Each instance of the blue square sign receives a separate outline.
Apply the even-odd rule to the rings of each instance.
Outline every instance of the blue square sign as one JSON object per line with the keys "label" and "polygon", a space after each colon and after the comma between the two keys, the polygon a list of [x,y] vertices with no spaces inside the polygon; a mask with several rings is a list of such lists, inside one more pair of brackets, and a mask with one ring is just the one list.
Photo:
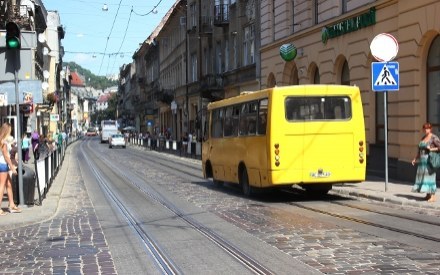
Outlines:
{"label": "blue square sign", "polygon": [[372,91],[399,91],[399,62],[372,62]]}

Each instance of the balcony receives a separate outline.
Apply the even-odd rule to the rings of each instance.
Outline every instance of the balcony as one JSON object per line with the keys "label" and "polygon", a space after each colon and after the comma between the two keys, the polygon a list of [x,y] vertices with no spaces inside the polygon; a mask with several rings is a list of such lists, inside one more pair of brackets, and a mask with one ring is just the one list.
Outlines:
{"label": "balcony", "polygon": [[224,98],[224,92],[223,77],[220,75],[216,75],[210,74],[202,77],[202,79],[200,89],[201,97],[206,98],[212,101],[218,100]]}
{"label": "balcony", "polygon": [[214,6],[214,25],[219,27],[223,27],[229,24],[229,5],[227,4],[221,4],[223,5],[218,5]]}
{"label": "balcony", "polygon": [[174,100],[174,96],[173,91],[169,90],[162,90],[159,92],[155,93],[156,95],[156,102],[160,105],[170,105],[173,100]]}

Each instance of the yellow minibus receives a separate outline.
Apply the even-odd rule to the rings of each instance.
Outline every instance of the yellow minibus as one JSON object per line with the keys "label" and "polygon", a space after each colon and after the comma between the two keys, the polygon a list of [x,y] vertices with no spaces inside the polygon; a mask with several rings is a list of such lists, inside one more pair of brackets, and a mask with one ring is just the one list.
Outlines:
{"label": "yellow minibus", "polygon": [[313,193],[326,194],[335,183],[360,182],[365,180],[366,168],[366,146],[363,107],[359,88],[354,86],[334,85],[298,85],[294,86],[276,87],[254,92],[244,92],[237,96],[210,103],[208,106],[207,121],[202,149],[202,161],[204,178],[212,178],[215,184],[226,182],[240,184],[245,195],[249,196],[255,188],[287,187],[296,184]]}

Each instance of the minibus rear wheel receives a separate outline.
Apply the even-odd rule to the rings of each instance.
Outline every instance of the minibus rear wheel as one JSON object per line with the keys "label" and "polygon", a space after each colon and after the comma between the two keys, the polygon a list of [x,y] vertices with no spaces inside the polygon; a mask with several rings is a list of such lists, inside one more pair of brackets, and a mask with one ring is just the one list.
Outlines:
{"label": "minibus rear wheel", "polygon": [[252,194],[252,188],[249,184],[249,180],[247,170],[248,169],[244,168],[242,170],[240,183],[242,187],[243,194],[247,197],[250,197]]}

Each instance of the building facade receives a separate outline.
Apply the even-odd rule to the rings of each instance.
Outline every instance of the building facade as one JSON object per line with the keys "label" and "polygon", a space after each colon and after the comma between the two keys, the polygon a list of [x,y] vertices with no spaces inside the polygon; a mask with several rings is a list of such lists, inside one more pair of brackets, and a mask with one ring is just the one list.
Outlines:
{"label": "building facade", "polygon": [[[381,33],[388,33],[394,36],[399,44],[399,52],[395,59],[400,65],[400,91],[387,93],[388,144],[389,168],[390,176],[410,181],[414,179],[415,169],[409,164],[417,152],[417,145],[422,135],[421,130],[422,124],[428,121],[434,125],[437,133],[440,125],[439,105],[440,79],[440,26],[438,22],[440,7],[440,1],[355,0],[347,1],[261,0],[261,7],[261,45],[261,87],[266,87],[315,83],[331,84],[329,83],[356,85],[362,90],[368,147],[368,165],[372,171],[376,170],[380,173],[384,171],[385,146],[384,141],[385,134],[384,93],[372,91],[371,63],[375,61],[370,51],[370,44],[374,37]],[[298,50],[298,54],[294,61],[286,62],[280,58],[280,46],[292,43]]]}
{"label": "building facade", "polygon": [[[243,91],[260,89],[260,59],[258,50],[260,46],[260,1],[227,1],[211,0],[207,1],[193,0],[177,0],[157,27],[136,52],[133,57],[137,81],[132,82],[139,87],[139,101],[146,110],[138,110],[141,114],[140,130],[158,134],[166,132],[179,142],[185,133],[192,133],[199,141],[202,137],[201,125],[205,123],[206,107],[209,102],[236,95]],[[133,86],[127,88],[127,65],[121,68],[121,97],[126,98],[125,94],[132,93],[138,88]],[[127,107],[121,106],[124,112],[128,112]],[[137,66],[146,66],[141,69]]]}
{"label": "building facade", "polygon": [[[41,88],[36,88],[31,91],[31,101],[20,105],[20,133],[30,132],[35,129],[44,134],[55,131],[63,126],[63,122],[57,121],[51,122],[49,119],[51,113],[62,115],[62,104],[55,104],[59,98],[64,98],[63,90],[63,81],[61,76],[62,66],[63,49],[61,45],[61,41],[64,37],[64,30],[60,22],[60,17],[56,11],[47,11],[44,6],[41,0],[11,0],[0,2],[0,29],[3,33],[8,22],[13,22],[19,27],[21,34],[20,63],[21,65],[18,71],[18,81],[32,81],[36,83],[42,83]],[[7,118],[13,125],[17,125],[17,113],[14,106],[10,105],[0,109],[3,122]],[[12,81],[8,76],[7,70],[2,69],[0,75],[0,83],[6,83]],[[10,58],[6,58],[8,51],[2,51],[3,60],[2,60],[0,67],[12,62]],[[16,116],[9,119],[5,114]],[[16,128],[14,134],[18,134]]]}

